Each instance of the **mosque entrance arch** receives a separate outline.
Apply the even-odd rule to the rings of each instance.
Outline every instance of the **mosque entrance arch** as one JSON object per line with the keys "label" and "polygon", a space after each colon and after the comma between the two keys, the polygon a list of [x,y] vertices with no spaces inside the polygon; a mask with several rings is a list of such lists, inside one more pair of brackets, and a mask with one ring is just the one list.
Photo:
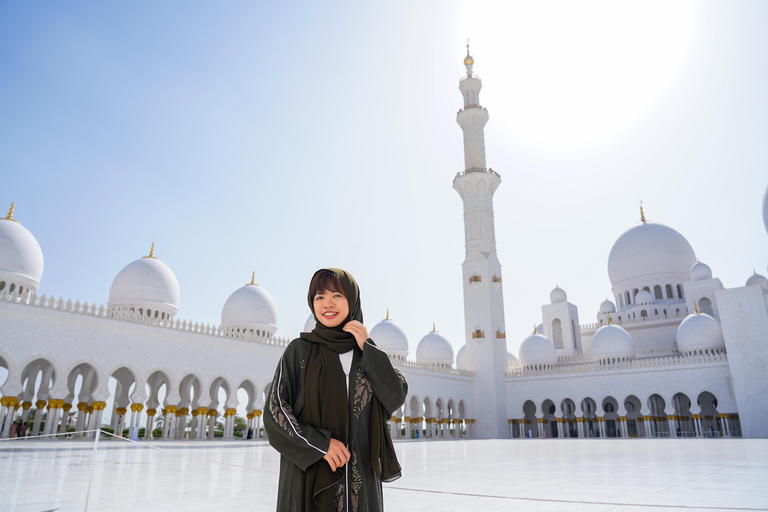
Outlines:
{"label": "mosque entrance arch", "polygon": [[600,432],[597,423],[597,418],[596,413],[597,407],[594,399],[588,397],[582,400],[581,407],[583,415],[583,420],[582,422],[584,430],[584,437],[600,437]]}
{"label": "mosque entrance arch", "polygon": [[671,435],[674,437],[695,437],[695,429],[690,409],[691,401],[685,393],[678,393],[673,396],[672,403],[675,410],[674,430]]}
{"label": "mosque entrance arch", "polygon": [[660,437],[669,436],[669,427],[665,411],[666,403],[664,399],[659,394],[653,394],[648,399],[648,405],[650,412],[650,417],[647,426],[652,437]]}
{"label": "mosque entrance arch", "polygon": [[565,398],[561,403],[561,408],[563,421],[563,425],[565,437],[578,437],[578,430],[575,424],[577,424],[575,414],[576,409],[574,401],[569,398]]}
{"label": "mosque entrance arch", "polygon": [[[201,407],[205,407],[199,403],[202,391],[202,385],[199,377],[193,374],[188,374],[180,381],[179,390],[180,401],[179,406],[179,415],[184,417],[177,426],[176,431],[180,437],[185,437],[187,433],[187,427],[189,427],[189,438],[196,438],[200,422]],[[191,412],[192,416],[192,420],[187,423],[187,414]]]}
{"label": "mosque entrance arch", "polygon": [[708,391],[704,391],[698,396],[697,401],[701,411],[701,425],[702,435],[706,437],[721,437],[723,433],[722,425],[717,408],[718,402],[715,395]]}
{"label": "mosque entrance arch", "polygon": [[[162,431],[165,426],[165,419],[163,414],[157,414],[157,408],[161,402],[163,403],[170,388],[171,381],[164,372],[158,370],[150,375],[145,384],[146,395],[149,397],[147,401],[147,421],[144,435],[144,439],[150,439],[154,438],[156,429]],[[159,431],[157,435],[161,435]]]}
{"label": "mosque entrance arch", "polygon": [[629,437],[637,437],[642,435],[640,428],[640,425],[642,421],[641,402],[635,395],[630,395],[624,399],[624,408],[626,411],[626,435]]}
{"label": "mosque entrance arch", "polygon": [[603,410],[605,434],[606,437],[620,437],[626,434],[621,431],[619,423],[618,407],[618,403],[616,399],[608,395],[603,401],[601,406]]}
{"label": "mosque entrance arch", "polygon": [[76,433],[87,429],[88,421],[88,417],[93,411],[92,407],[93,397],[99,383],[98,375],[95,369],[89,363],[81,363],[71,370],[68,376],[67,381],[68,394],[65,400],[66,403],[77,407],[71,413],[66,413],[62,421],[65,425],[61,428],[65,433],[69,427],[70,417],[76,410],[75,428]]}
{"label": "mosque entrance arch", "polygon": [[524,421],[524,429],[523,436],[530,438],[539,437],[538,426],[538,421],[536,417],[536,406],[534,402],[528,399],[523,405]]}
{"label": "mosque entrance arch", "polygon": [[[114,390],[107,402],[108,408],[111,412],[110,425],[116,435],[122,436],[124,431],[127,409],[130,403],[130,396],[133,392],[136,386],[136,380],[132,371],[125,367],[121,367],[114,371],[108,379],[108,389]],[[109,401],[112,402],[110,407]]]}
{"label": "mosque entrance arch", "polygon": [[39,435],[46,415],[44,409],[54,384],[56,375],[53,365],[46,359],[40,358],[29,363],[24,369],[21,376],[22,386],[22,392],[18,398],[22,405],[21,421],[26,425],[30,421],[34,422],[26,435],[32,436]]}
{"label": "mosque entrance arch", "polygon": [[541,411],[542,409],[542,422],[543,438],[555,438],[559,437],[559,434],[557,426],[557,419],[555,415],[557,409],[554,403],[551,399],[546,399],[542,404]]}

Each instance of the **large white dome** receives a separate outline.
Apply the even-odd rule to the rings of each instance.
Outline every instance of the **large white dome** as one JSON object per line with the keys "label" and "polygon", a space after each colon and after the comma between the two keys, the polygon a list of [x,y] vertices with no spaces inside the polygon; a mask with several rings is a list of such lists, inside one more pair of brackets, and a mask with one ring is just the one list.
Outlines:
{"label": "large white dome", "polygon": [[555,349],[551,341],[541,334],[535,333],[526,338],[522,343],[519,350],[519,361],[523,366],[538,365],[554,365],[557,361],[557,357]]}
{"label": "large white dome", "polygon": [[469,370],[466,358],[466,345],[463,345],[458,352],[456,356],[456,368],[459,370]]}
{"label": "large white dome", "polygon": [[225,329],[240,330],[244,332],[253,331],[254,334],[262,335],[266,333],[272,336],[277,330],[277,308],[273,299],[265,289],[253,282],[236,290],[227,300],[223,308],[221,318],[221,327]]}
{"label": "large white dome", "polygon": [[641,222],[623,233],[614,244],[610,253],[608,261],[608,271],[611,284],[615,285],[629,279],[657,274],[683,274],[688,275],[692,266],[697,261],[694,252],[688,241],[679,233],[666,225],[649,222]]}
{"label": "large white dome", "polygon": [[139,309],[156,312],[172,317],[178,312],[180,293],[179,284],[174,274],[168,266],[153,256],[153,250],[150,256],[141,258],[131,263],[121,270],[113,281],[109,296],[109,308],[115,310],[134,309],[137,314]]}
{"label": "large white dome", "polygon": [[432,331],[422,338],[417,347],[416,356],[417,362],[428,364],[453,365],[454,355],[452,347],[449,341],[443,335],[436,331]]}
{"label": "large white dome", "polygon": [[33,235],[17,221],[13,220],[13,205],[7,218],[0,218],[0,282],[4,282],[3,293],[9,293],[11,285],[14,285],[14,291],[19,291],[21,287],[35,291],[39,288],[44,266],[43,254],[39,244]]}
{"label": "large white dome", "polygon": [[387,318],[374,326],[369,333],[371,338],[376,344],[379,347],[390,355],[397,356],[406,359],[409,349],[408,341],[404,330],[395,322],[391,319]]}
{"label": "large white dome", "polygon": [[608,324],[597,330],[592,340],[592,352],[593,358],[597,360],[613,358],[624,359],[630,359],[635,357],[635,346],[631,337],[628,332],[619,326],[612,324]]}
{"label": "large white dome", "polygon": [[721,350],[725,348],[724,336],[720,325],[715,319],[708,315],[703,313],[695,313],[686,317],[679,326],[677,332],[677,338],[678,350],[684,354],[688,354],[703,350]]}

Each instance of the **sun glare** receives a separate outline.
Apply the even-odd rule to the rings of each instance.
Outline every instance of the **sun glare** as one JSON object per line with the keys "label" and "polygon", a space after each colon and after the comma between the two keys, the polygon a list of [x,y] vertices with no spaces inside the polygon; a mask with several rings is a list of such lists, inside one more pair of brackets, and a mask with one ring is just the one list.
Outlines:
{"label": "sun glare", "polygon": [[657,1],[635,2],[595,1],[582,2],[560,1],[499,3],[473,1],[462,5],[459,27],[465,37],[469,37],[476,70],[489,88],[484,91],[483,103],[489,107],[494,122],[520,150],[565,158],[572,158],[597,151],[623,138],[651,115],[670,94],[681,78],[693,48],[697,15],[695,3],[691,1]]}

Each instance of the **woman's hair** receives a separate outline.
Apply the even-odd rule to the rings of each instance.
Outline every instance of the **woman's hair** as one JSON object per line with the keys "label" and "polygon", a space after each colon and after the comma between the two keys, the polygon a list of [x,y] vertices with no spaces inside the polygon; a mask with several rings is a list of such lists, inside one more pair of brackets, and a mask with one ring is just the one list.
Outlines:
{"label": "woman's hair", "polygon": [[337,274],[330,270],[324,269],[317,272],[310,283],[309,296],[313,298],[317,293],[327,291],[344,293],[341,282]]}

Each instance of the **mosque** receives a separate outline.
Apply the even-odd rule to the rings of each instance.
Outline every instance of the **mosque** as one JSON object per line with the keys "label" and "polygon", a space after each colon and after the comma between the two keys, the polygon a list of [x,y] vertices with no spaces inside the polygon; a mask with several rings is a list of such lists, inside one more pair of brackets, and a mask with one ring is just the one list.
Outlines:
{"label": "mosque", "polygon": [[[699,262],[689,242],[673,228],[646,220],[641,207],[639,222],[618,237],[607,259],[614,300],[601,303],[594,323],[581,323],[577,306],[569,302],[565,291],[556,287],[542,310],[542,321],[522,343],[517,357],[507,352],[501,265],[497,256],[492,197],[502,178],[486,164],[484,127],[490,116],[479,100],[482,81],[472,73],[474,62],[468,51],[459,87],[464,101],[456,119],[463,132],[465,165],[452,184],[463,200],[466,253],[462,266],[465,316],[465,344],[455,357],[449,341],[435,329],[420,340],[413,360],[405,331],[388,317],[370,330],[370,335],[408,379],[410,391],[403,409],[394,412],[390,422],[393,438],[436,438],[720,437],[725,436],[768,437],[768,410],[764,396],[768,381],[768,279],[755,273],[742,287],[726,289],[705,263]],[[157,417],[162,416],[162,439],[214,439],[217,417],[223,417],[223,438],[234,439],[234,417],[238,406],[246,406],[248,427],[260,433],[264,399],[279,358],[291,339],[277,337],[277,306],[267,291],[252,279],[223,303],[220,326],[177,320],[180,287],[173,271],[151,251],[123,268],[113,280],[107,305],[38,294],[43,272],[43,251],[32,233],[14,218],[14,205],[0,224],[0,364],[9,375],[1,387],[0,436],[7,438],[18,420],[31,423],[31,434],[49,434],[97,429],[109,402],[114,430],[135,438],[143,426],[149,440]],[[764,220],[768,231],[768,194],[763,201]],[[239,390],[247,394],[247,404],[239,403]]]}

